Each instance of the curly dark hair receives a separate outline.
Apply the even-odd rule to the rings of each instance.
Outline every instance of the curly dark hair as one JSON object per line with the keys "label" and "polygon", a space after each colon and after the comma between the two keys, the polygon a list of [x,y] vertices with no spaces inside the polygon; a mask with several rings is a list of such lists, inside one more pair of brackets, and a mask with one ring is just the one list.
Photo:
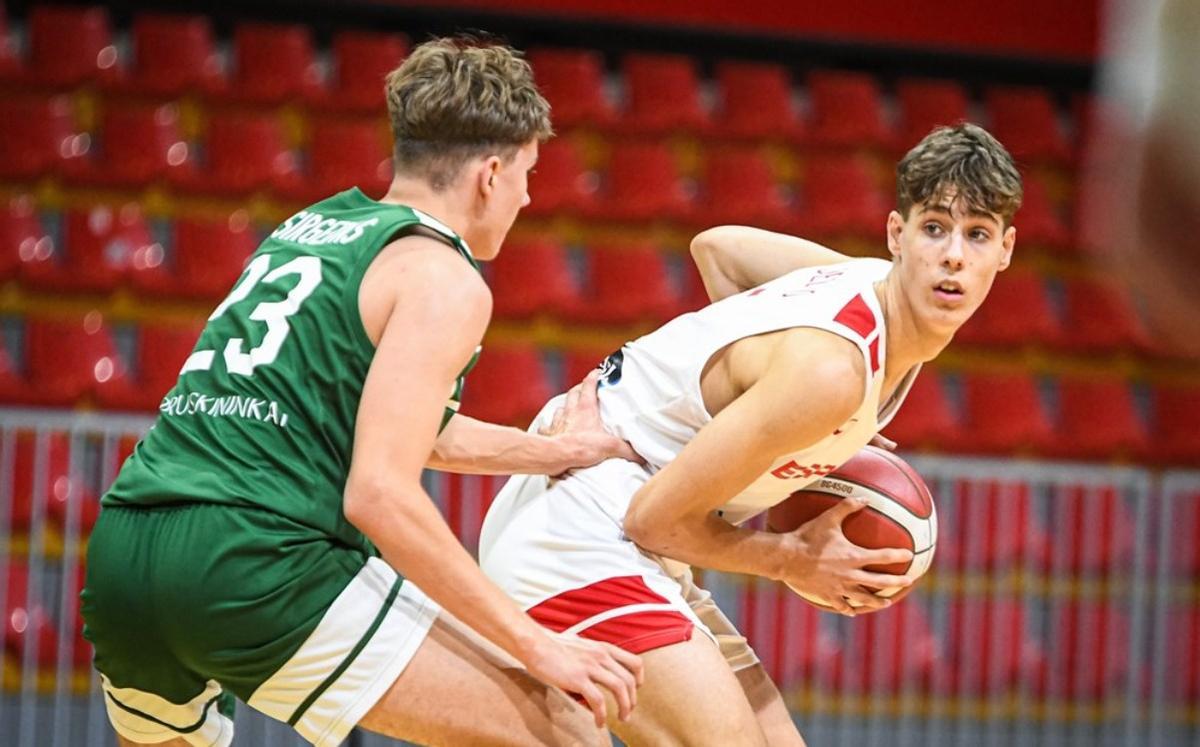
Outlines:
{"label": "curly dark hair", "polygon": [[937,127],[902,158],[896,169],[897,210],[906,217],[913,206],[935,203],[951,189],[957,199],[965,200],[969,210],[998,214],[1007,227],[1021,204],[1023,193],[1021,177],[1011,156],[1001,143],[983,128],[968,122],[949,127]]}

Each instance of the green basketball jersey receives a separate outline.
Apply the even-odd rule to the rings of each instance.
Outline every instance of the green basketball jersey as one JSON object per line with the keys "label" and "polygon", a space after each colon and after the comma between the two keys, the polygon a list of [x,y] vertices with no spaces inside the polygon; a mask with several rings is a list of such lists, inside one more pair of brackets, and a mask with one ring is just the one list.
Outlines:
{"label": "green basketball jersey", "polygon": [[[104,505],[147,506],[196,502],[254,507],[277,512],[317,531],[370,552],[370,544],[342,515],[342,498],[351,458],[357,408],[374,349],[364,330],[359,311],[359,287],[366,269],[381,249],[397,237],[421,227],[441,235],[478,269],[465,242],[445,225],[415,209],[372,201],[355,187],[314,205],[283,222],[256,250],[235,287],[211,315],[174,388],[164,398],[157,421],[136,448],[103,500]],[[448,393],[443,427],[457,409],[464,377],[474,363],[474,357]]]}

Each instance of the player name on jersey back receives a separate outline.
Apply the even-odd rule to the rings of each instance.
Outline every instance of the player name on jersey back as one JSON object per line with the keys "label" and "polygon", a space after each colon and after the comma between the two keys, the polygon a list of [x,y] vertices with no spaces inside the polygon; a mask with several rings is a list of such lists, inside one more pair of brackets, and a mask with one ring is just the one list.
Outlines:
{"label": "player name on jersey back", "polygon": [[375,218],[359,221],[332,219],[315,212],[302,210],[289,218],[269,235],[274,239],[312,246],[335,244],[344,245],[352,243],[363,236],[367,229],[378,224],[380,219]]}

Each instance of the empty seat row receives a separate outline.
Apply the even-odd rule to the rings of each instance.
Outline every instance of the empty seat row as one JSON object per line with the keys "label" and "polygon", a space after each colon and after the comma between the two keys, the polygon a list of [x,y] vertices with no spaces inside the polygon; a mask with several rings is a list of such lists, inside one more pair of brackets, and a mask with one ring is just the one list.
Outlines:
{"label": "empty seat row", "polygon": [[[596,51],[535,48],[528,53],[538,83],[550,100],[558,127],[587,126],[633,134],[656,134],[687,130],[699,135],[738,139],[777,139],[830,147],[877,147],[903,151],[913,146],[934,127],[975,119],[970,96],[961,84],[948,80],[902,79],[894,88],[899,121],[892,123],[883,89],[876,77],[863,73],[815,70],[806,74],[803,107],[790,70],[780,65],[734,61],[719,62],[714,69],[716,104],[706,108],[699,62],[690,56],[630,53],[623,57],[620,76],[624,83],[623,105],[618,107],[610,93],[603,57]],[[1053,94],[1047,89],[997,86],[987,90],[984,97],[984,121],[1018,158],[1062,162],[1071,158],[1072,153]]]}
{"label": "empty seat row", "polygon": [[181,218],[170,223],[163,241],[159,241],[142,211],[134,202],[115,206],[103,205],[66,211],[58,221],[43,220],[28,197],[11,198],[0,212],[0,279],[17,278],[21,285],[37,291],[59,293],[107,293],[125,285],[144,298],[217,300],[230,290],[259,241],[246,212],[238,210],[224,217]]}
{"label": "empty seat row", "polygon": [[1048,279],[1026,267],[1016,266],[998,275],[985,302],[955,336],[956,345],[985,345],[991,347],[1014,347],[1037,345],[1067,352],[1086,353],[1126,351],[1147,353],[1156,351],[1155,344],[1139,313],[1133,296],[1126,286],[1111,279],[1076,278]]}
{"label": "empty seat row", "polygon": [[62,96],[19,95],[0,102],[0,178],[28,181],[55,174],[70,186],[140,188],[163,181],[176,191],[238,198],[257,190],[270,190],[284,200],[312,202],[354,185],[378,197],[391,181],[390,138],[385,124],[376,118],[316,117],[310,120],[306,147],[298,154],[288,147],[280,118],[270,114],[241,111],[217,112],[207,120],[202,143],[189,143],[182,137],[177,106],[140,104],[104,108],[96,135],[77,132],[68,100]]}
{"label": "empty seat row", "polygon": [[[114,340],[112,331],[97,311],[81,317],[47,317],[25,319],[14,340],[0,339],[0,405],[71,406],[89,399],[106,410],[155,410],[164,395],[174,385],[179,371],[198,338],[200,325],[140,325],[133,335],[133,354],[125,356]],[[8,352],[10,348],[18,353],[14,356]]]}
{"label": "empty seat row", "polygon": [[[528,55],[561,127],[588,125],[644,135],[685,129],[702,135],[800,140],[827,146],[878,146],[907,149],[934,126],[972,118],[970,98],[960,84],[939,80],[902,81],[895,87],[900,119],[893,127],[879,82],[868,74],[837,71],[812,71],[805,76],[808,116],[802,116],[790,71],[778,65],[729,61],[716,65],[717,104],[712,112],[705,105],[698,62],[690,56],[631,53],[622,58],[623,107],[610,94],[603,57],[596,51],[569,49],[533,49]],[[382,77],[406,55],[409,42],[402,36],[352,31],[335,34],[332,45],[334,75],[324,84],[310,30],[302,25],[241,23],[233,30],[231,71],[222,71],[211,25],[206,17],[142,13],[132,21],[129,61],[123,65],[104,9],[34,6],[28,16],[29,58],[8,77],[51,86],[72,86],[90,80],[151,95],[177,95],[189,90],[242,102],[325,101],[353,109],[380,109]],[[994,87],[985,92],[986,122],[1017,157],[1065,162],[1072,154],[1053,94],[1042,88]]]}
{"label": "empty seat row", "polygon": [[[266,113],[238,112],[213,113],[198,143],[184,141],[174,104],[106,107],[96,134],[76,132],[68,103],[61,97],[17,97],[0,102],[0,178],[31,180],[55,173],[69,185],[138,188],[160,182],[183,194],[210,194],[236,198],[262,190],[288,201],[311,202],[355,184],[372,196],[385,192],[391,177],[389,133],[376,119],[316,117],[310,120],[306,146],[298,153],[289,147],[280,118]],[[638,222],[664,220],[699,225],[739,222],[822,236],[855,235],[878,239],[887,210],[893,205],[889,174],[882,174],[875,160],[859,155],[819,155],[803,158],[801,185],[783,184],[762,149],[746,146],[713,147],[706,155],[698,184],[684,179],[671,148],[662,141],[615,142],[601,171],[589,170],[578,143],[563,137],[542,146],[537,171],[530,185],[532,202],[524,214],[535,217],[563,214],[597,220]],[[1074,246],[1069,220],[1051,198],[1040,177],[1027,174],[1024,204],[1016,219],[1021,244],[1065,252]]]}
{"label": "empty seat row", "polygon": [[919,376],[903,408],[883,433],[912,448],[926,447],[953,453],[999,454],[1026,453],[1065,459],[1102,459],[1115,457],[1159,463],[1194,464],[1200,462],[1200,441],[1193,424],[1200,415],[1200,386],[1161,384],[1152,390],[1148,409],[1140,406],[1138,394],[1125,379],[1112,377],[1064,376],[1054,382],[1025,373],[975,373],[961,377],[953,398],[949,380],[931,370]]}
{"label": "empty seat row", "polygon": [[191,92],[228,101],[270,104],[294,100],[343,111],[382,111],[384,104],[382,92],[384,76],[401,62],[410,47],[407,38],[400,34],[350,30],[337,32],[332,37],[330,75],[323,75],[309,27],[291,24],[241,23],[234,27],[230,70],[225,70],[209,17],[146,12],[135,15],[129,33],[128,50],[123,51],[104,8],[37,5],[27,15],[27,51],[0,67],[0,83],[64,89],[95,81],[114,92],[156,97],[173,96]]}

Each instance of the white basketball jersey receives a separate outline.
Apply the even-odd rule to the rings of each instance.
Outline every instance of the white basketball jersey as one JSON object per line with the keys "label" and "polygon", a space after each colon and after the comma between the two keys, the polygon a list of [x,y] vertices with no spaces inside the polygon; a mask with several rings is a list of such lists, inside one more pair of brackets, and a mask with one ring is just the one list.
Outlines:
{"label": "white basketball jersey", "polygon": [[880,403],[884,378],[886,329],[873,284],[888,274],[892,263],[878,259],[856,259],[845,263],[795,271],[763,285],[675,319],[653,332],[629,343],[607,361],[599,397],[603,422],[617,435],[629,442],[655,472],[670,462],[711,418],[704,405],[699,379],[706,364],[717,351],[739,339],[788,328],[809,327],[826,330],[854,342],[863,356],[867,377],[861,405],[847,421],[823,439],[802,451],[779,455],[766,472],[720,509],[725,519],[737,524],[763,511],[844,463],[866,444],[890,421],[902,402],[920,367],[911,370],[888,402]]}

